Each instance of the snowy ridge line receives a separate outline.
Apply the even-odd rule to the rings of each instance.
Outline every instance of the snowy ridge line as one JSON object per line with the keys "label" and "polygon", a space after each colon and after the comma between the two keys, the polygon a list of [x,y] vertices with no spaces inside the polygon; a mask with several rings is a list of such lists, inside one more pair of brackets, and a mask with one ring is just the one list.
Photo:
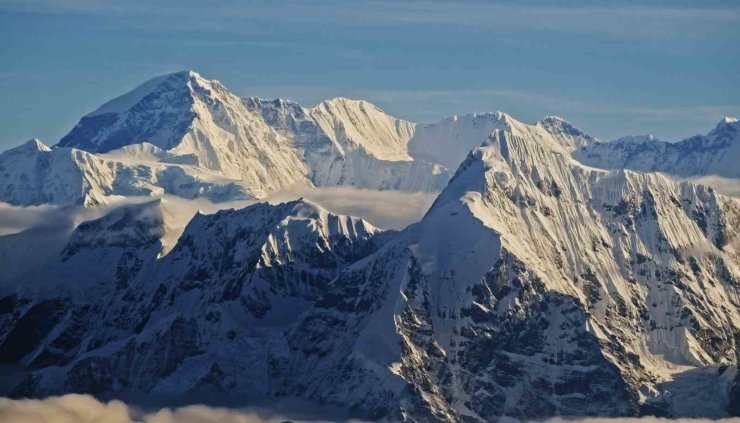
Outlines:
{"label": "snowy ridge line", "polygon": [[215,201],[260,198],[295,187],[353,186],[358,188],[418,192],[441,192],[460,162],[496,130],[505,130],[517,135],[525,134],[547,143],[557,143],[584,164],[604,168],[627,168],[643,171],[661,171],[680,176],[714,175],[738,179],[734,164],[740,154],[737,120],[726,117],[710,134],[671,144],[635,136],[604,144],[560,117],[548,116],[529,126],[502,112],[454,116],[433,124],[417,124],[392,117],[367,101],[338,98],[324,101],[310,109],[288,100],[237,96],[216,80],[208,80],[192,70],[160,76],[107,103],[84,117],[52,150],[35,140],[0,154],[0,200],[16,205],[61,204],[105,204],[106,197],[173,194],[187,198],[203,197]]}
{"label": "snowy ridge line", "polygon": [[[0,303],[8,305],[0,335],[0,359],[33,366],[35,370],[13,388],[13,395],[38,396],[77,392],[105,393],[130,391],[174,396],[199,392],[226,392],[270,398],[299,397],[354,410],[367,419],[430,421],[493,421],[504,415],[531,418],[556,415],[633,416],[643,415],[726,417],[739,394],[737,370],[740,311],[737,289],[740,279],[740,202],[699,184],[678,183],[663,175],[596,169],[571,159],[571,145],[539,125],[525,125],[504,114],[495,116],[499,124],[483,144],[472,150],[422,220],[399,232],[382,232],[360,219],[332,214],[316,204],[302,200],[273,205],[263,203],[210,215],[196,214],[169,253],[161,255],[161,231],[166,219],[158,202],[128,207],[77,227],[68,241],[46,256],[43,277],[21,289],[4,282]],[[283,129],[301,120],[275,115]],[[51,297],[41,294],[50,286],[59,287]],[[94,285],[100,295],[86,295]]]}

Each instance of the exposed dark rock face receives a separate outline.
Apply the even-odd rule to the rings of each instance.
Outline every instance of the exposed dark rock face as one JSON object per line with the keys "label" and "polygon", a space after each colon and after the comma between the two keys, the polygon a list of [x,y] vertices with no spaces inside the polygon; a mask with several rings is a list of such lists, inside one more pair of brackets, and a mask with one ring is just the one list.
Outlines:
{"label": "exposed dark rock face", "polygon": [[[92,152],[107,152],[127,145],[154,140],[163,148],[173,148],[188,131],[197,115],[193,110],[194,101],[187,83],[191,76],[186,71],[166,77],[156,88],[141,98],[130,113],[122,114],[111,112],[89,115],[82,118],[72,131],[60,140],[59,146],[80,148]],[[167,132],[162,130],[167,127]],[[105,132],[105,137],[100,136]]]}
{"label": "exposed dark rock face", "polygon": [[[737,253],[740,204],[705,187],[672,181],[660,175],[588,168],[572,161],[566,148],[547,135],[502,116],[500,126],[485,144],[471,153],[422,220],[399,233],[383,233],[360,219],[334,215],[304,200],[277,205],[262,204],[193,218],[172,251],[159,258],[162,218],[148,206],[129,208],[77,227],[50,269],[48,282],[65,294],[47,298],[35,291],[5,288],[0,297],[0,359],[33,366],[32,373],[12,394],[40,396],[67,392],[179,394],[198,392],[224,392],[263,397],[297,396],[348,408],[368,419],[465,422],[495,421],[501,417],[691,415],[719,416],[737,412],[740,376],[728,377],[738,364],[740,265]],[[261,111],[286,131],[303,124],[302,110],[279,102],[280,112]],[[716,383],[717,404],[679,404],[691,389]],[[574,143],[592,143],[557,120],[551,123]],[[256,99],[251,108],[267,107]],[[691,369],[675,373],[680,365]]]}

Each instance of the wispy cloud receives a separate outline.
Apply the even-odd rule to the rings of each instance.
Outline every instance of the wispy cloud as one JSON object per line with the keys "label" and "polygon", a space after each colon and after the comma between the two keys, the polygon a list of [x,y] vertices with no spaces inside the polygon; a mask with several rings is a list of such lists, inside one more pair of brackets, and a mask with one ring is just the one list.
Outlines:
{"label": "wispy cloud", "polygon": [[714,187],[718,191],[723,194],[735,197],[740,198],[740,180],[731,178],[727,178],[714,175],[706,175],[697,177],[687,178],[686,180],[693,183]]}
{"label": "wispy cloud", "polygon": [[282,192],[271,197],[267,200],[274,203],[295,199],[301,197],[318,204],[336,214],[342,214],[360,217],[378,227],[386,229],[401,229],[410,224],[419,221],[432,204],[437,195],[436,193],[414,193],[395,191],[384,191],[361,189],[350,187],[328,187],[324,188],[308,189],[291,192]]}
{"label": "wispy cloud", "polygon": [[657,3],[645,4],[629,1],[589,4],[562,2],[556,5],[542,2],[528,3],[468,1],[462,2],[420,0],[400,2],[382,1],[366,1],[358,2],[324,1],[305,2],[297,1],[236,4],[228,3],[210,5],[207,14],[197,14],[197,20],[193,19],[193,10],[201,10],[203,4],[193,1],[169,1],[161,2],[94,0],[9,0],[1,7],[7,10],[42,11],[49,13],[81,13],[124,17],[134,15],[186,17],[185,25],[204,27],[217,20],[221,21],[225,18],[259,20],[270,20],[287,23],[312,23],[331,22],[362,26],[383,24],[428,25],[487,28],[494,31],[525,30],[583,33],[598,33],[628,37],[663,36],[688,36],[698,34],[709,34],[736,29],[740,21],[740,7],[730,3],[713,4],[704,2]]}

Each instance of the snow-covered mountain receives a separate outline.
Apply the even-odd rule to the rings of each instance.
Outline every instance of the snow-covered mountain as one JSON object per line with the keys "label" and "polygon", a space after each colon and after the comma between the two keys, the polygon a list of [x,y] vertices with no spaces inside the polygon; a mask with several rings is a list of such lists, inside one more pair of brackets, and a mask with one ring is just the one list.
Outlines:
{"label": "snow-covered mountain", "polygon": [[[740,278],[739,239],[740,203],[705,187],[675,182],[656,174],[644,175],[626,171],[608,172],[582,166],[570,159],[568,150],[557,144],[506,131],[496,131],[487,144],[473,151],[423,220],[405,231],[387,247],[338,276],[328,306],[312,309],[292,332],[296,346],[319,343],[322,348],[309,354],[314,372],[301,376],[300,386],[325,401],[343,402],[347,391],[360,393],[367,408],[381,407],[394,397],[391,408],[407,418],[422,420],[494,420],[499,416],[540,417],[550,415],[635,415],[642,413],[677,415],[721,415],[730,403],[729,396],[736,358],[740,313],[737,291]],[[685,401],[700,396],[712,399],[704,407],[697,401]],[[339,338],[339,334],[352,334],[352,341]],[[700,393],[708,385],[712,392]]]}
{"label": "snow-covered mountain", "polygon": [[[390,116],[368,102],[336,97],[309,109],[291,101],[236,96],[221,84],[190,71],[160,76],[88,114],[52,149],[36,139],[0,154],[0,201],[18,205],[84,206],[54,208],[59,222],[46,222],[0,239],[0,362],[26,365],[30,374],[9,392],[16,396],[40,396],[73,392],[175,396],[231,394],[250,398],[298,397],[353,410],[366,419],[467,422],[494,421],[502,415],[534,419],[553,415],[618,416],[656,415],[717,417],[740,413],[740,201],[702,185],[676,181],[658,171],[682,177],[708,175],[738,179],[739,123],[727,117],[707,135],[669,144],[644,135],[603,143],[558,116],[527,125],[502,112],[456,116],[431,124],[416,124]],[[344,186],[386,190],[441,192],[423,219],[400,232],[383,231],[358,218],[336,214],[305,200],[193,214],[200,203],[258,199],[298,187]]]}
{"label": "snow-covered mountain", "polygon": [[502,112],[453,116],[432,124],[416,124],[390,116],[366,101],[337,98],[321,102],[313,108],[305,108],[295,102],[236,96],[216,80],[209,80],[192,71],[162,75],[109,102],[84,117],[52,150],[36,140],[0,155],[0,201],[18,205],[53,204],[99,204],[114,196],[173,194],[187,198],[203,197],[216,201],[250,198],[262,199],[281,190],[344,185],[371,189],[438,192],[444,187],[455,169],[468,153],[498,129],[555,142],[572,152],[579,161],[595,167],[649,171],[657,170],[682,176],[715,175],[738,178],[734,157],[740,155],[736,120],[726,119],[706,137],[695,137],[673,145],[642,137],[630,137],[604,144],[559,117],[547,117],[532,125],[524,125]]}
{"label": "snow-covered mountain", "polygon": [[[43,278],[29,280],[21,289],[11,281],[0,282],[0,360],[32,365],[33,373],[14,389],[14,395],[44,395],[66,392],[176,394],[227,392],[252,397],[298,396],[359,411],[365,418],[417,421],[494,421],[498,416],[537,417],[556,415],[632,416],[642,414],[723,416],[730,410],[737,395],[738,333],[740,329],[740,202],[704,186],[675,182],[663,175],[601,170],[580,164],[571,157],[573,147],[593,142],[557,120],[530,126],[505,115],[484,144],[470,152],[422,221],[398,233],[382,232],[359,219],[336,215],[303,200],[273,206],[265,204],[194,217],[170,253],[160,258],[163,218],[156,203],[127,207],[80,226],[45,260]],[[253,98],[251,107],[285,133],[302,126],[318,131],[302,108],[277,101],[270,107]],[[328,138],[328,144],[352,145],[349,137]]]}
{"label": "snow-covered mountain", "polygon": [[194,71],[165,75],[149,81],[129,93],[115,99],[82,118],[72,131],[61,140],[58,146],[75,148],[94,153],[104,153],[147,142],[175,156],[195,157],[197,165],[231,179],[236,179],[254,198],[262,198],[278,190],[304,185],[352,185],[360,188],[391,189],[410,191],[437,191],[443,187],[450,175],[447,170],[436,164],[413,159],[407,152],[407,144],[414,130],[414,124],[389,116],[370,103],[343,99],[328,100],[311,109],[306,109],[293,102],[281,100],[269,101],[256,98],[242,98],[232,93],[218,81],[207,80]]}
{"label": "snow-covered mountain", "polygon": [[111,197],[154,196],[170,194],[186,198],[202,197],[216,202],[230,200],[251,198],[251,192],[238,180],[228,179],[215,172],[192,165],[194,157],[175,155],[148,144],[125,147],[105,155],[95,154],[74,148],[62,147],[49,148],[38,140],[33,140],[0,154],[0,201],[16,205],[35,205],[44,204],[67,205],[73,204],[92,205],[105,204]]}
{"label": "snow-covered mountain", "polygon": [[306,109],[294,102],[283,100],[267,100],[248,97],[245,101],[249,109],[262,115],[266,122],[287,138],[291,140],[309,169],[308,177],[313,185],[320,186],[351,185],[360,188],[401,190],[406,191],[438,191],[442,189],[451,175],[449,170],[438,164],[421,159],[414,160],[408,153],[408,143],[414,129],[414,124],[389,116],[370,103],[340,98],[324,101],[314,108]]}
{"label": "snow-covered mountain", "polygon": [[699,135],[674,143],[657,140],[651,136],[624,137],[611,142],[598,142],[587,145],[574,152],[574,157],[585,164],[606,169],[620,169],[625,168],[645,172],[658,171],[682,177],[702,175],[715,175],[730,178],[740,178],[740,125],[737,119],[726,117],[720,121],[714,129],[705,136]]}
{"label": "snow-covered mountain", "polygon": [[263,203],[240,210],[225,210],[212,215],[196,215],[185,230],[174,250],[157,261],[163,228],[163,217],[157,202],[119,208],[107,216],[79,225],[57,255],[35,265],[44,268],[43,277],[30,280],[21,288],[0,283],[2,294],[0,361],[19,361],[39,370],[16,391],[35,394],[68,391],[103,392],[115,385],[119,391],[164,392],[217,389],[254,393],[260,391],[274,393],[273,368],[288,351],[283,332],[303,311],[321,298],[334,277],[346,265],[373,253],[386,241],[382,232],[360,219],[332,214],[314,204],[299,200],[274,206]]}
{"label": "snow-covered mountain", "polygon": [[432,161],[438,162],[449,168],[456,168],[472,149],[477,147],[496,130],[504,130],[512,132],[526,132],[536,138],[547,138],[570,150],[574,150],[595,143],[596,139],[590,136],[562,118],[549,116],[544,118],[533,125],[525,125],[503,112],[472,114],[445,118],[434,124],[417,125],[414,135],[410,142],[409,148],[412,155]]}

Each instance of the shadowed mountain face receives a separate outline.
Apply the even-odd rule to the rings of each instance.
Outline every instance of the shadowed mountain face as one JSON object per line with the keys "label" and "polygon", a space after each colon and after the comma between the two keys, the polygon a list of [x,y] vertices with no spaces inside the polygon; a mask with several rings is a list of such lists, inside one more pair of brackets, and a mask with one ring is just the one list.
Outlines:
{"label": "shadowed mountain face", "polygon": [[14,204],[82,204],[90,211],[114,198],[171,195],[217,201],[259,198],[294,187],[346,185],[383,190],[442,191],[421,220],[399,232],[383,231],[358,218],[336,214],[306,200],[194,215],[175,244],[170,219],[160,200],[121,205],[82,223],[73,218],[0,238],[0,296],[0,362],[26,366],[30,373],[17,383],[2,383],[12,396],[43,396],[79,392],[105,396],[299,398],[348,410],[367,419],[464,422],[495,421],[500,417],[541,418],[552,416],[724,416],[738,413],[740,306],[740,202],[708,187],[632,170],[659,170],[677,175],[716,174],[736,178],[737,120],[725,119],[709,135],[671,144],[636,136],[604,144],[559,117],[547,117],[530,126],[500,112],[455,117],[421,126],[389,116],[368,102],[334,98],[309,109],[290,101],[240,97],[191,71],[157,77],[87,116],[53,149],[35,140],[0,155],[0,199]]}
{"label": "shadowed mountain face", "polygon": [[[469,154],[422,221],[398,233],[385,233],[356,218],[335,215],[302,200],[273,206],[265,204],[194,217],[170,253],[160,258],[163,219],[157,202],[125,208],[77,227],[59,253],[46,261],[46,278],[21,291],[11,284],[3,284],[0,358],[30,366],[34,371],[12,390],[15,396],[32,396],[79,392],[103,394],[134,392],[168,395],[221,392],[266,398],[299,397],[355,410],[367,418],[456,421],[491,421],[502,415],[535,418],[557,415],[634,416],[642,414],[723,416],[731,409],[740,315],[740,264],[738,260],[740,204],[705,187],[672,181],[662,175],[593,169],[571,160],[570,146],[538,125],[524,125],[506,116],[503,126]],[[714,402],[688,405],[683,400],[704,383],[717,387]]]}
{"label": "shadowed mountain face", "polygon": [[77,148],[92,152],[106,152],[146,140],[163,149],[168,149],[178,144],[190,129],[197,117],[194,109],[196,98],[207,98],[206,87],[196,83],[197,74],[190,72],[181,72],[152,79],[134,90],[105,104],[95,111],[83,117],[70,133],[60,139],[59,146]]}
{"label": "shadowed mountain face", "polygon": [[[40,370],[15,390],[17,394],[52,394],[66,392],[151,391],[169,393],[216,389],[243,392],[270,389],[271,363],[284,348],[283,331],[325,292],[330,282],[342,268],[372,253],[383,244],[384,234],[360,219],[334,215],[313,204],[299,201],[273,206],[261,203],[242,210],[223,211],[213,215],[197,215],[189,224],[175,248],[164,258],[158,259],[163,221],[158,202],[135,206],[123,206],[105,217],[77,226],[58,256],[46,263],[48,278],[23,292],[12,293],[13,287],[3,286],[3,340],[0,344],[0,358],[6,362],[18,362]],[[55,288],[54,299],[38,291],[42,286]],[[187,380],[204,370],[201,382]],[[242,361],[245,355],[253,357],[249,367]],[[235,379],[224,379],[223,370]]]}

